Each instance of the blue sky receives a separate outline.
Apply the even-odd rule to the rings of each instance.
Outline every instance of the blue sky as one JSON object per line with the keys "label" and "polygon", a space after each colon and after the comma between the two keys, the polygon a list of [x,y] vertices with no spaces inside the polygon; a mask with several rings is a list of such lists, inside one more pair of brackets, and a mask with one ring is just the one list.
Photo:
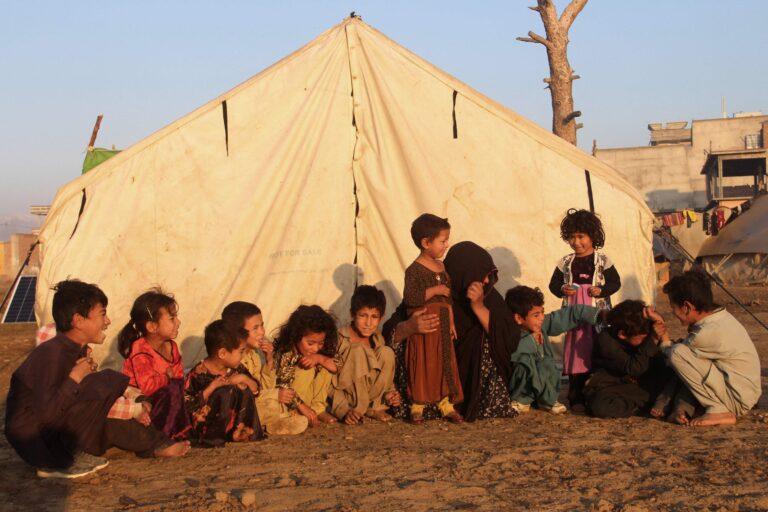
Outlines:
{"label": "blue sky", "polygon": [[[97,144],[125,148],[251,76],[314,38],[355,10],[364,20],[396,41],[499,102],[549,128],[551,122],[549,96],[541,80],[548,72],[543,46],[518,42],[514,39],[530,30],[544,34],[538,14],[526,8],[533,0],[470,2],[432,1],[313,1],[297,2],[109,1],[77,2],[1,1],[0,27],[0,225],[19,221],[8,217],[25,214],[30,204],[49,204],[57,188],[78,175],[93,122],[98,113],[106,114]],[[726,97],[728,111],[768,111],[768,73],[766,65],[768,2],[757,0],[727,2],[720,0],[591,0],[571,29],[569,53],[573,69],[583,77],[575,83],[576,108],[583,112],[579,146],[588,150],[595,138],[601,147],[648,144],[648,122],[719,117],[721,95]],[[555,0],[560,9],[566,0]]]}

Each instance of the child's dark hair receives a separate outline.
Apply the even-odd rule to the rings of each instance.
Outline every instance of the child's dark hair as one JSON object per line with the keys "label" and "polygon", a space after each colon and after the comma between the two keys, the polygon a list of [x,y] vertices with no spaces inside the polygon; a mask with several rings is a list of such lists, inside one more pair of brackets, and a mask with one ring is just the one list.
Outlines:
{"label": "child's dark hair", "polygon": [[76,313],[85,318],[96,305],[108,306],[108,300],[105,294],[97,285],[83,282],[75,279],[61,281],[53,287],[55,291],[52,306],[52,313],[58,334],[73,330],[72,320]]}
{"label": "child's dark hair", "polygon": [[421,215],[413,221],[411,228],[411,236],[413,241],[418,248],[422,249],[421,241],[425,238],[431,241],[439,235],[442,230],[450,230],[451,228],[447,218],[441,218],[432,214],[425,213]]}
{"label": "child's dark hair", "polygon": [[616,306],[608,312],[607,321],[609,325],[609,332],[615,338],[619,339],[619,333],[621,333],[626,337],[631,337],[639,335],[648,335],[651,331],[651,322],[643,316],[646,305],[641,301],[637,300],[625,300]]}
{"label": "child's dark hair", "polygon": [[[212,357],[221,349],[231,352],[239,348],[244,340],[242,333],[237,330],[231,328],[222,320],[216,320],[206,326],[204,333],[204,341],[206,349],[208,355]],[[242,328],[240,331],[244,331]]]}
{"label": "child's dark hair", "polygon": [[384,315],[386,307],[386,298],[383,292],[374,286],[368,285],[361,285],[356,288],[352,295],[350,312],[352,317],[354,317],[360,309],[365,308],[377,309],[382,316]]}
{"label": "child's dark hair", "polygon": [[544,306],[544,296],[539,288],[531,288],[527,286],[520,285],[508,290],[505,295],[505,302],[508,308],[514,313],[520,315],[523,319],[536,306]]}
{"label": "child's dark hair", "polygon": [[148,334],[146,326],[147,322],[157,322],[160,317],[162,307],[166,310],[168,314],[173,315],[177,314],[178,306],[173,296],[165,293],[159,288],[153,288],[137,297],[134,302],[130,312],[130,318],[128,322],[121,330],[118,335],[118,351],[124,358],[128,358],[134,341]]}
{"label": "child's dark hair", "polygon": [[242,301],[236,301],[227,305],[222,311],[221,318],[230,328],[243,328],[246,319],[261,314],[261,310],[255,304]]}
{"label": "child's dark hair", "polygon": [[674,277],[667,283],[663,287],[663,292],[669,296],[670,302],[679,307],[683,306],[686,301],[692,304],[698,311],[707,312],[714,310],[718,307],[714,300],[710,280],[703,272],[696,270],[689,270],[678,276]]}
{"label": "child's dark hair", "polygon": [[298,344],[304,336],[310,333],[325,333],[325,339],[323,347],[318,353],[330,357],[335,356],[337,344],[337,329],[334,317],[317,305],[301,305],[290,315],[286,323],[282,325],[275,341],[275,348],[282,352],[288,352]]}
{"label": "child's dark hair", "polygon": [[561,222],[560,229],[562,239],[567,242],[571,238],[574,233],[583,233],[589,236],[595,249],[603,247],[605,243],[605,235],[602,223],[598,216],[590,211],[584,210],[569,209],[566,215]]}

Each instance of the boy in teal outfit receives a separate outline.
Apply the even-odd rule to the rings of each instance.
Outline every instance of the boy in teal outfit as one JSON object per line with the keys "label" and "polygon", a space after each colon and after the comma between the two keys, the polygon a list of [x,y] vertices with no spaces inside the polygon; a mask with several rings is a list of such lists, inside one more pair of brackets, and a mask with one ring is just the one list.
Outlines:
{"label": "boy in teal outfit", "polygon": [[594,325],[599,321],[600,312],[598,308],[579,304],[568,306],[548,314],[544,314],[544,296],[538,288],[534,289],[526,286],[518,286],[506,291],[505,302],[514,315],[515,320],[521,327],[521,340],[511,359],[515,365],[509,384],[512,406],[518,413],[528,412],[534,402],[541,409],[556,414],[566,413],[566,407],[557,400],[560,389],[561,371],[557,368],[549,337],[561,334],[584,322]]}

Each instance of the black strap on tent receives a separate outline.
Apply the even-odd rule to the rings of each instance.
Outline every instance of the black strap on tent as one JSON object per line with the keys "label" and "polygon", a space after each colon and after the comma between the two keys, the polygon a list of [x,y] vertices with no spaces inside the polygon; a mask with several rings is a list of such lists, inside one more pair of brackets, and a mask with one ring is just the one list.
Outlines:
{"label": "black strap on tent", "polygon": [[86,192],[85,188],[83,189],[82,190],[82,195],[80,208],[78,214],[77,220],[71,235],[70,234],[70,239],[73,237],[79,225],[79,222],[85,206],[86,204]]}
{"label": "black strap on tent", "polygon": [[453,138],[456,139],[458,138],[457,128],[456,113],[456,107],[457,91],[453,89],[452,104],[452,109],[453,131]]}
{"label": "black strap on tent", "polygon": [[590,172],[585,169],[585,174],[587,189],[589,204],[590,212],[594,213],[595,211],[593,194],[591,181]]}
{"label": "black strap on tent", "polygon": [[229,155],[228,140],[228,118],[227,103],[225,99],[222,103],[223,123],[224,125],[225,143],[227,157]]}

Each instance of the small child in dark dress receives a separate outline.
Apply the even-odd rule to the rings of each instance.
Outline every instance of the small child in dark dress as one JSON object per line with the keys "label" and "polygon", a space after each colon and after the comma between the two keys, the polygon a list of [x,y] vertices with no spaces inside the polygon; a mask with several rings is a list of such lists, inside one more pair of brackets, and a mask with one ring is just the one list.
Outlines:
{"label": "small child in dark dress", "polygon": [[227,441],[243,442],[265,438],[254,400],[260,391],[259,384],[241,363],[245,347],[246,332],[241,335],[230,328],[221,320],[217,320],[206,326],[204,338],[208,356],[190,371],[186,378],[185,391],[186,406],[191,416],[193,432],[190,439],[199,444],[205,446],[221,446]]}
{"label": "small child in dark dress", "polygon": [[423,412],[426,404],[435,403],[444,418],[455,423],[464,422],[463,418],[454,408],[454,404],[462,402],[463,397],[454,348],[455,331],[451,301],[450,279],[441,260],[449,245],[450,225],[447,220],[431,214],[423,214],[414,221],[411,228],[412,239],[421,252],[419,256],[405,271],[404,300],[409,315],[419,310],[438,315],[441,323],[435,333],[410,335],[406,347],[406,363],[408,378],[408,394],[412,401],[411,411],[411,422],[418,424],[424,423]]}
{"label": "small child in dark dress", "polygon": [[[609,257],[599,250],[605,243],[605,235],[602,223],[597,215],[589,211],[570,209],[561,223],[561,237],[573,248],[573,253],[567,255],[560,260],[552,275],[549,288],[554,295],[563,299],[563,305],[581,304],[610,310],[610,297],[620,289],[621,283],[619,275]],[[563,351],[563,374],[569,376],[568,400],[572,410],[579,412],[584,410],[582,389],[591,369],[592,348],[596,332],[594,326],[581,324],[566,334]]]}

